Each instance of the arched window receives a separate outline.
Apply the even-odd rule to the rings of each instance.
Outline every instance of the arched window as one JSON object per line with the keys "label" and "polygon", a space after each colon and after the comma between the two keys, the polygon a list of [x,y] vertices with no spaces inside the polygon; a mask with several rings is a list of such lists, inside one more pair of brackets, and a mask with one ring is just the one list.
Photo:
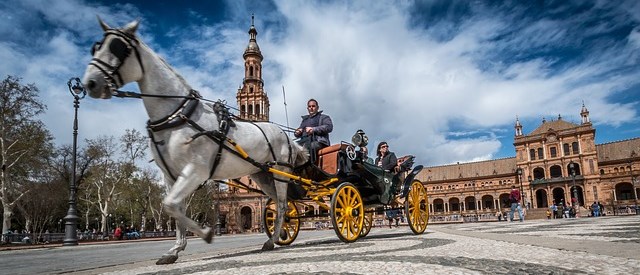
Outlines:
{"label": "arched window", "polygon": [[253,105],[251,104],[249,105],[248,106],[248,113],[249,115],[253,115],[254,114],[253,111]]}
{"label": "arched window", "polygon": [[253,66],[250,66],[249,69],[249,76],[252,77],[254,76],[254,70]]}
{"label": "arched window", "polygon": [[256,104],[255,108],[255,112],[257,115],[261,115],[260,110],[260,105],[258,104]]}
{"label": "arched window", "polygon": [[565,157],[566,155],[570,155],[570,147],[568,143],[564,143],[566,144],[563,144],[563,149]]}
{"label": "arched window", "polygon": [[557,157],[557,151],[555,146],[551,147],[550,148],[550,156],[553,158]]}
{"label": "arched window", "polygon": [[560,166],[558,165],[554,165],[550,167],[550,176],[551,178],[555,178],[562,177],[562,170]]}
{"label": "arched window", "polygon": [[245,114],[246,110],[245,105],[241,105],[240,110],[241,108],[240,112],[241,114]]}
{"label": "arched window", "polygon": [[531,160],[535,160],[536,159],[535,156],[535,151],[534,149],[530,149],[530,158]]}
{"label": "arched window", "polygon": [[572,144],[572,148],[573,154],[579,154],[579,147],[578,142],[573,142]]}
{"label": "arched window", "polygon": [[543,168],[540,167],[533,169],[534,179],[544,179],[545,177],[545,172]]}
{"label": "arched window", "polygon": [[604,175],[605,174],[605,170],[604,169],[600,169],[600,175]]}
{"label": "arched window", "polygon": [[450,211],[460,211],[460,202],[458,198],[451,198],[450,200],[449,198]]}

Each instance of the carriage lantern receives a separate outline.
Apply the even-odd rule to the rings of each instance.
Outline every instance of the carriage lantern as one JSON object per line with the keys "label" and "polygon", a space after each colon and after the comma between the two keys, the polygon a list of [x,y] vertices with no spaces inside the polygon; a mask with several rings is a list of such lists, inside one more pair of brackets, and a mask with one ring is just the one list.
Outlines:
{"label": "carriage lantern", "polygon": [[72,169],[71,171],[72,175],[70,184],[69,207],[67,214],[64,219],[65,221],[65,237],[63,241],[63,246],[71,246],[78,245],[77,232],[78,222],[79,218],[77,214],[76,203],[76,176],[77,144],[77,140],[78,122],[77,117],[79,105],[79,100],[83,99],[86,95],[86,92],[79,78],[70,78],[67,84],[70,92],[74,98],[74,113],[73,134]]}
{"label": "carriage lantern", "polygon": [[357,131],[352,138],[352,141],[356,146],[363,147],[367,146],[368,142],[368,138],[363,130],[359,129]]}

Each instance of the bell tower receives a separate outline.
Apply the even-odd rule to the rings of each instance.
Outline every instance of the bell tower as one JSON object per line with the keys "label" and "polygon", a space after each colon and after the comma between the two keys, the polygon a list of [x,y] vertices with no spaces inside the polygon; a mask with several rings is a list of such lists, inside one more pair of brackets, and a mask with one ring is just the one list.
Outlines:
{"label": "bell tower", "polygon": [[269,100],[264,88],[264,83],[262,77],[262,63],[263,57],[256,40],[257,32],[254,26],[254,17],[252,14],[251,21],[251,25],[249,29],[249,43],[245,50],[243,55],[245,68],[245,74],[242,85],[238,90],[236,98],[238,106],[240,110],[240,118],[252,121],[269,121]]}

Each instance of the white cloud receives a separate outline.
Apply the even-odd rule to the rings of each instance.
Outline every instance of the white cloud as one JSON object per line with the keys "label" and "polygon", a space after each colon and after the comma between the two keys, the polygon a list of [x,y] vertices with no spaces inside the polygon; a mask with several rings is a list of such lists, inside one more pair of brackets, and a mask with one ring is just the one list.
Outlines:
{"label": "white cloud", "polygon": [[[558,66],[558,57],[543,52],[555,45],[572,45],[576,24],[594,14],[587,13],[575,18],[533,20],[529,18],[511,18],[508,12],[499,12],[486,7],[477,7],[455,25],[441,20],[420,28],[410,18],[411,4],[382,1],[354,1],[349,3],[277,1],[274,6],[265,2],[262,10],[255,10],[259,44],[264,56],[265,87],[271,102],[271,120],[286,125],[281,86],[286,88],[290,126],[298,126],[307,98],[316,98],[325,112],[332,116],[335,126],[332,141],[348,140],[357,129],[363,129],[371,138],[370,150],[381,140],[389,141],[396,154],[417,154],[419,162],[431,165],[493,158],[503,147],[512,148],[511,143],[500,144],[503,132],[512,133],[515,116],[519,115],[521,121],[548,116],[577,117],[584,99],[595,123],[618,126],[637,119],[637,102],[613,103],[612,96],[639,81],[637,64],[640,41],[637,28],[625,40],[601,44],[598,49]],[[46,30],[38,30],[31,38],[40,46],[26,50],[14,41],[0,41],[0,73],[22,75],[28,83],[35,82],[49,107],[45,121],[55,135],[58,143],[71,143],[72,98],[66,89],[66,80],[72,76],[81,76],[89,60],[90,41],[100,39],[102,34],[94,16],[97,12],[112,26],[122,25],[135,18],[142,17],[140,32],[142,39],[168,61],[192,86],[210,99],[224,99],[235,106],[235,94],[243,79],[242,53],[247,44],[250,8],[243,1],[229,1],[229,20],[212,25],[178,26],[166,34],[156,34],[151,30],[158,18],[145,18],[143,9],[131,5],[107,7],[70,0],[58,0],[46,5],[39,1],[26,1],[10,12],[0,9],[0,18],[18,13],[9,21],[14,29],[0,26],[0,34],[26,33],[26,27],[49,26]],[[80,136],[118,135],[128,128],[143,130],[146,115],[140,101],[129,99],[96,100],[84,99],[80,111]],[[590,35],[597,35],[616,27],[627,19],[617,19],[588,30]],[[479,136],[452,136],[451,133],[464,133],[475,130],[489,134]],[[637,18],[637,12],[628,11],[628,18]],[[124,90],[136,90],[135,85],[128,85]],[[44,14],[44,20],[37,17],[38,12]],[[39,22],[30,24],[29,17]]]}

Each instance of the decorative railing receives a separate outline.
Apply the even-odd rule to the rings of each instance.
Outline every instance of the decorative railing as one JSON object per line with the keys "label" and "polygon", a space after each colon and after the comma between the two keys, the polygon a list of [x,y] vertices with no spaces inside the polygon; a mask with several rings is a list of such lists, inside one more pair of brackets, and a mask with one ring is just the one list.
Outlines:
{"label": "decorative railing", "polygon": [[[547,178],[540,179],[536,179],[531,181],[530,184],[533,185],[539,184],[556,183],[561,182],[572,181],[573,179],[573,177],[554,177],[556,178],[552,178],[546,179]],[[581,175],[576,175],[575,178],[575,180],[581,180],[585,178]]]}

